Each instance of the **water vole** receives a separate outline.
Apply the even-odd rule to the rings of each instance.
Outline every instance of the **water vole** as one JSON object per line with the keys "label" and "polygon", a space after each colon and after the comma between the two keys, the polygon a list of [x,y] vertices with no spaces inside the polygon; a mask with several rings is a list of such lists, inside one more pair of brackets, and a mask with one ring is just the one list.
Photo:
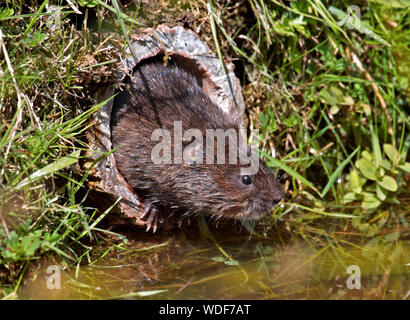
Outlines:
{"label": "water vole", "polygon": [[[165,215],[179,214],[183,217],[200,214],[212,215],[216,218],[258,219],[268,212],[284,197],[279,184],[271,171],[262,160],[257,159],[257,172],[253,174],[244,174],[242,170],[244,166],[239,159],[239,153],[235,156],[237,161],[228,161],[229,143],[223,149],[226,161],[222,163],[209,163],[206,159],[209,146],[199,150],[200,158],[196,157],[178,162],[176,155],[178,151],[177,143],[172,137],[176,137],[176,125],[180,125],[182,133],[194,128],[204,141],[208,141],[207,130],[230,131],[239,135],[239,121],[235,116],[226,114],[211,101],[192,74],[179,67],[171,61],[166,65],[159,58],[147,60],[139,64],[131,76],[126,78],[122,89],[118,91],[114,99],[111,121],[111,136],[113,148],[119,148],[114,154],[118,169],[130,186],[143,198],[146,208],[143,216],[147,219],[147,231],[151,228],[155,231]],[[171,151],[173,162],[159,163],[153,159],[153,151],[158,148],[159,142],[170,147],[160,152],[160,156],[164,156],[165,150]],[[158,129],[163,129],[170,133],[171,139],[154,139],[154,132],[158,133]],[[194,139],[182,142],[180,152],[184,153]],[[218,151],[217,143],[211,145]],[[195,156],[198,149],[194,147]]]}

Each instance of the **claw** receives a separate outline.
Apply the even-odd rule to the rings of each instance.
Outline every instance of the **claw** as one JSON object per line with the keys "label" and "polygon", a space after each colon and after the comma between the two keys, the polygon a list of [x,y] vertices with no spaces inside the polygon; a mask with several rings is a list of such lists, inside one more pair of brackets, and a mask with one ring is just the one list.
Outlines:
{"label": "claw", "polygon": [[156,214],[154,214],[156,213],[152,211],[154,210],[151,210],[147,221],[147,230],[145,231],[149,231],[150,230],[155,219]]}
{"label": "claw", "polygon": [[152,228],[154,234],[156,232],[157,228],[158,216],[158,212],[156,208],[151,204],[148,204],[143,213],[141,216],[141,219],[146,219],[144,218],[148,217],[147,224],[146,222],[147,227],[146,232],[147,232]]}
{"label": "claw", "polygon": [[179,228],[183,227],[182,226],[183,221],[181,220],[180,219],[177,223]]}
{"label": "claw", "polygon": [[156,214],[155,214],[153,222],[153,233],[155,233],[157,229],[158,224],[157,223],[158,219],[158,215]]}

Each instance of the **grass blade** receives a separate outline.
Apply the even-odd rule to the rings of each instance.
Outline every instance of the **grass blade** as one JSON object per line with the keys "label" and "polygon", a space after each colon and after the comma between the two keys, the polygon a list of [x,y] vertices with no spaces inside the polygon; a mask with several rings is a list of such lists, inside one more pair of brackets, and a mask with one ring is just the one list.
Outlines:
{"label": "grass blade", "polygon": [[334,212],[325,212],[319,209],[313,208],[308,207],[300,204],[297,204],[297,206],[307,211],[319,214],[326,216],[338,218],[348,218],[350,219],[357,218],[357,216],[349,214],[340,213]]}
{"label": "grass blade", "polygon": [[361,147],[357,147],[349,156],[349,157],[344,160],[333,173],[330,178],[328,182],[323,190],[321,194],[321,198],[323,198],[327,193],[337,179],[340,175],[345,167],[351,160],[353,158],[360,148]]}
{"label": "grass blade", "polygon": [[131,45],[131,42],[129,38],[128,33],[125,27],[124,20],[121,14],[121,13],[117,0],[112,0],[114,6],[118,21],[119,21],[121,30],[125,38],[127,44],[130,49],[131,54],[133,55],[134,59],[136,59],[136,56],[133,49]]}
{"label": "grass blade", "polygon": [[[140,26],[143,24],[123,13],[124,12],[119,12],[120,16],[126,21],[132,23],[133,23]],[[112,8],[112,7],[108,5],[104,2],[100,0],[96,0],[96,2],[108,10],[114,13],[116,13],[116,12],[115,8]]]}
{"label": "grass blade", "polygon": [[37,15],[33,16],[23,35],[24,38],[32,29],[38,17],[42,12],[44,8],[48,2],[48,0],[45,0],[41,5],[38,10],[37,13]]}
{"label": "grass blade", "polygon": [[29,184],[34,182],[43,177],[63,169],[77,162],[81,151],[77,150],[66,156],[36,171],[29,176],[24,179],[12,189],[15,191],[18,190]]}
{"label": "grass blade", "polygon": [[263,156],[264,155],[269,159],[268,164],[270,166],[278,167],[279,168],[286,172],[294,178],[300,181],[315,191],[315,192],[319,194],[319,191],[315,188],[313,184],[300,174],[293,169],[287,166],[277,159],[276,159],[272,157],[268,154],[262,151]]}

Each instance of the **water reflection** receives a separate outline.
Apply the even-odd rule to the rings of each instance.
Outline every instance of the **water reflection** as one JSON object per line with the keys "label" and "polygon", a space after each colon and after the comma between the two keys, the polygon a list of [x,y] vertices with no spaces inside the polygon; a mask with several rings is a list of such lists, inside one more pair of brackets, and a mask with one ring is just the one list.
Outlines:
{"label": "water reflection", "polygon": [[[217,245],[202,235],[197,227],[186,230],[153,235],[137,232],[127,233],[128,242],[126,251],[118,249],[111,250],[100,260],[88,265],[73,267],[66,269],[61,264],[61,289],[48,289],[46,279],[52,275],[46,272],[47,265],[56,264],[52,259],[40,264],[37,270],[32,271],[19,292],[19,297],[23,299],[223,299],[404,299],[409,289],[409,246],[403,242],[383,243],[364,248],[345,242],[344,246],[332,243],[320,247],[315,246],[304,240],[292,241],[285,245],[278,244],[272,238],[252,237],[243,229],[241,232],[215,228],[212,232],[216,239]],[[349,266],[358,266],[359,273],[347,273]],[[360,289],[348,289],[349,276],[351,283],[360,285]],[[359,276],[356,280],[352,276]]]}

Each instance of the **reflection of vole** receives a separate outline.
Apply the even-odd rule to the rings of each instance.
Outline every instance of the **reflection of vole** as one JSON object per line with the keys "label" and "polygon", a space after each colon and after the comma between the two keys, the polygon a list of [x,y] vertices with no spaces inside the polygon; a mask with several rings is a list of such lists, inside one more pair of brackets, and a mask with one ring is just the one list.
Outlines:
{"label": "reflection of vole", "polygon": [[[125,84],[114,99],[111,123],[113,149],[119,147],[114,156],[119,170],[129,185],[143,198],[146,208],[143,218],[147,219],[147,231],[151,228],[155,231],[165,217],[177,213],[184,217],[203,213],[218,218],[258,219],[268,212],[284,197],[278,182],[264,162],[258,159],[258,171],[254,175],[240,173],[242,166],[238,154],[236,164],[228,161],[228,143],[226,143],[226,160],[224,164],[210,164],[205,161],[206,155],[203,149],[203,163],[192,161],[183,161],[179,163],[156,164],[152,157],[153,148],[158,147],[158,141],[151,138],[156,129],[166,129],[174,138],[175,123],[181,124],[183,133],[189,129],[198,129],[206,142],[206,129],[221,129],[225,132],[230,129],[239,134],[239,123],[236,117],[226,114],[213,103],[198,84],[196,78],[170,61],[166,67],[160,59],[151,59],[140,63],[132,75],[125,80]],[[175,152],[173,138],[170,143],[171,154]],[[182,146],[183,150],[190,142],[184,141]]]}

